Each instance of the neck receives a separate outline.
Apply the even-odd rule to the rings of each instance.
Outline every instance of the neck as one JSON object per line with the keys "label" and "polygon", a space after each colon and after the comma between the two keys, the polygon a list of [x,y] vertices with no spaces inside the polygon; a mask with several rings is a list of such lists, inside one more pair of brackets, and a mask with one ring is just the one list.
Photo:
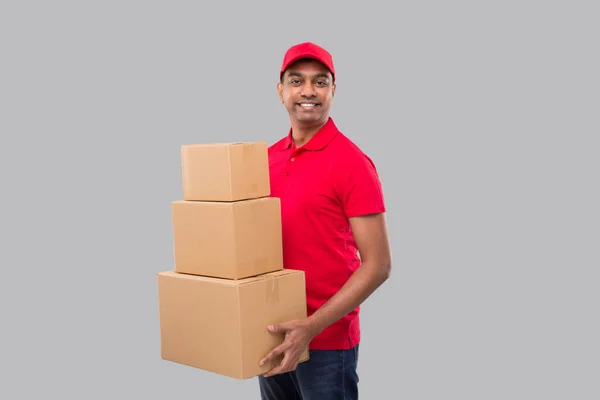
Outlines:
{"label": "neck", "polygon": [[318,131],[325,125],[328,120],[328,117],[323,121],[319,121],[318,123],[310,125],[302,124],[297,121],[292,121],[292,139],[296,146],[300,147],[308,142],[314,135]]}

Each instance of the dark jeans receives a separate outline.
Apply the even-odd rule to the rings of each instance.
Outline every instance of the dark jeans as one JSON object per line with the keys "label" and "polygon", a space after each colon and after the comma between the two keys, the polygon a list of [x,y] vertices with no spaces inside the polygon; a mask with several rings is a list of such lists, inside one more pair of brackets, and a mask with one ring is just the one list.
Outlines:
{"label": "dark jeans", "polygon": [[358,345],[349,350],[311,350],[309,360],[299,364],[295,371],[266,378],[259,376],[260,391],[262,400],[358,400],[358,377],[356,369],[358,360]]}

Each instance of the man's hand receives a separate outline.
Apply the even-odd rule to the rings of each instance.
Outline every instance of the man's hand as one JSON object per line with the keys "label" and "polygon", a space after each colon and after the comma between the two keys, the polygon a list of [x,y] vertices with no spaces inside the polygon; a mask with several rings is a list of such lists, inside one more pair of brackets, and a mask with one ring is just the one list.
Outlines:
{"label": "man's hand", "polygon": [[300,357],[305,349],[316,335],[318,331],[311,323],[308,319],[302,319],[285,322],[280,324],[272,325],[268,327],[269,331],[274,333],[285,332],[285,338],[283,342],[269,353],[259,364],[261,366],[283,355],[280,365],[263,374],[267,377],[295,370],[299,362]]}

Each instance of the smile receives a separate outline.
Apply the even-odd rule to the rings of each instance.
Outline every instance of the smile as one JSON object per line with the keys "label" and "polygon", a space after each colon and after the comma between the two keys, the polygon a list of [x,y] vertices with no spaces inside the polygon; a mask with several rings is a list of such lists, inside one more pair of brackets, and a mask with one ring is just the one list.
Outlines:
{"label": "smile", "polygon": [[312,108],[318,105],[319,104],[313,103],[296,103],[299,105],[304,108]]}

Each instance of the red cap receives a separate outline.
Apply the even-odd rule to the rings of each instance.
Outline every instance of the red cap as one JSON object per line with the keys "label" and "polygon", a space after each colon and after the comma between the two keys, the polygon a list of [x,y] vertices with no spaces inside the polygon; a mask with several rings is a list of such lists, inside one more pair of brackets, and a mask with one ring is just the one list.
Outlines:
{"label": "red cap", "polygon": [[284,57],[280,72],[280,77],[288,67],[294,62],[300,59],[307,58],[319,61],[325,65],[330,70],[335,80],[335,71],[332,56],[328,51],[313,43],[309,42],[306,42],[297,44],[289,48],[285,54]]}

